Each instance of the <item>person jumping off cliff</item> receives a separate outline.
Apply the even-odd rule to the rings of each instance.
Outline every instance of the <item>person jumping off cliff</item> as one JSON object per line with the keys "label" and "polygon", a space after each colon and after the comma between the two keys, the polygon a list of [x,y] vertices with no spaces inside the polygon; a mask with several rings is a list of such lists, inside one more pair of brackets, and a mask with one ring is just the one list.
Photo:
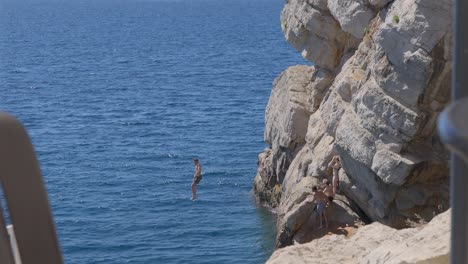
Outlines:
{"label": "person jumping off cliff", "polygon": [[195,173],[193,178],[192,187],[192,191],[193,195],[192,196],[192,200],[196,200],[197,198],[197,184],[199,184],[202,179],[202,166],[198,158],[193,158],[193,161],[195,165]]}
{"label": "person jumping off cliff", "polygon": [[310,202],[314,202],[315,200],[316,205],[316,209],[319,216],[320,226],[319,224],[319,229],[323,228],[322,222],[322,218],[326,219],[325,220],[325,227],[328,227],[328,221],[325,213],[326,205],[327,201],[328,201],[327,197],[323,192],[319,190],[317,186],[313,186],[312,189],[312,196],[309,196],[306,200]]}
{"label": "person jumping off cliff", "polygon": [[329,162],[328,167],[333,169],[333,176],[332,180],[333,192],[333,196],[335,196],[339,187],[339,179],[338,172],[341,167],[341,163],[340,158],[338,155],[334,155],[330,163]]}

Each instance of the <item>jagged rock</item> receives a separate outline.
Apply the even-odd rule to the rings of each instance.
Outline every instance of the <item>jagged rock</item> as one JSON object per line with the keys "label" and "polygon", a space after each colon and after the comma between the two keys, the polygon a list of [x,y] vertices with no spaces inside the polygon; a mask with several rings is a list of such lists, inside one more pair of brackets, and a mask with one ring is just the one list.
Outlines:
{"label": "jagged rock", "polygon": [[[328,220],[328,228],[318,229],[319,225],[319,217],[315,211],[308,215],[301,227],[294,234],[291,238],[291,242],[294,244],[303,244],[324,236],[329,233],[338,234],[346,234],[346,228],[356,228],[363,225],[363,222],[351,206],[349,200],[343,196],[336,196],[336,200],[327,207],[326,212]],[[277,247],[284,247],[290,241],[283,241],[278,239]],[[301,221],[301,218],[296,218]],[[289,221],[292,221],[290,217]],[[279,235],[281,235],[280,231]]]}
{"label": "jagged rock", "polygon": [[326,214],[328,219],[329,225],[329,229],[319,229],[319,218],[314,209],[315,203],[304,201],[308,195],[311,195],[311,187],[318,184],[318,178],[307,177],[302,180],[300,184],[296,185],[303,189],[300,196],[296,197],[295,203],[291,205],[286,214],[279,214],[278,228],[277,247],[282,247],[290,245],[294,243],[305,243],[322,236],[328,232],[338,232],[339,228],[351,226],[355,227],[363,222],[360,218],[353,210],[347,198],[343,196],[337,196],[333,203],[328,206],[326,210]]}
{"label": "jagged rock", "polygon": [[[318,223],[316,215],[312,213],[313,205],[309,203],[303,203],[304,199],[311,194],[312,187],[315,185],[320,186],[322,179],[328,177],[325,173],[327,166],[326,161],[334,154],[333,147],[333,138],[326,135],[314,149],[310,149],[307,145],[302,148],[290,165],[282,186],[282,195],[280,203],[277,210],[278,218],[278,228],[277,246],[281,247],[289,245],[294,242],[301,243],[307,242],[324,234],[321,230],[317,230]],[[353,203],[343,196],[339,196],[336,200],[327,210],[327,215],[335,230],[339,227],[354,225],[358,222],[362,221],[351,205]]]}
{"label": "jagged rock", "polygon": [[314,72],[312,76],[311,82],[307,86],[307,91],[309,95],[309,107],[310,113],[315,112],[319,107],[328,89],[333,81],[333,76],[328,70],[314,67]]}
{"label": "jagged rock", "polygon": [[335,69],[340,63],[342,57],[348,49],[356,48],[358,44],[358,40],[350,34],[341,29],[339,23],[335,20],[326,6],[327,1],[323,0],[308,1],[304,0],[291,0],[286,3],[281,15],[282,27],[286,38],[294,47],[300,51],[304,58],[313,61],[315,65],[328,69]]}
{"label": "jagged rock", "polygon": [[270,144],[273,148],[282,147],[294,149],[296,146],[304,144],[304,140],[307,129],[306,125],[309,115],[308,96],[306,87],[310,81],[314,68],[306,66],[297,66],[295,67],[290,67],[277,78],[274,83],[273,88],[267,108],[265,118],[266,127],[265,128],[265,141]]}
{"label": "jagged rock", "polygon": [[433,70],[431,66],[433,59],[431,53],[435,47],[444,37],[450,30],[451,24],[451,16],[452,2],[447,0],[395,0],[388,11],[381,24],[373,36],[375,41],[385,54],[389,64],[387,67],[391,68],[389,76],[379,76],[378,83],[383,89],[401,102],[411,107],[417,106],[418,100],[427,85],[428,78],[431,74]]}
{"label": "jagged rock", "polygon": [[[359,206],[371,219],[376,220],[383,221],[386,215],[390,213],[390,207],[395,197],[395,187],[391,185],[387,185],[382,182],[369,167],[364,164],[357,161],[345,151],[338,147],[344,169],[340,170],[340,182],[343,181],[350,184],[344,184],[340,185],[340,191],[359,205]],[[350,175],[357,175],[354,178]]]}
{"label": "jagged rock", "polygon": [[405,263],[409,264],[414,263],[429,263],[436,264],[449,263],[450,241],[450,210],[436,217],[426,226],[420,230],[417,228],[413,228],[414,235],[411,236],[403,241],[396,241],[392,239],[387,240],[365,257],[360,263],[387,263],[391,264],[395,263]]}
{"label": "jagged rock", "polygon": [[[389,26],[386,21],[394,14],[395,5],[408,6],[405,17],[418,17],[419,24],[423,24],[427,11],[440,5],[419,7],[419,1],[402,0],[394,2],[382,16],[375,19],[368,27],[373,31],[363,41],[354,55],[344,64],[319,108],[309,119],[306,137],[306,147],[311,154],[301,170],[296,170],[291,166],[286,176],[294,179],[323,174],[324,167],[334,149],[343,157],[343,169],[350,184],[341,189],[342,193],[359,205],[370,218],[394,226],[403,227],[407,218],[416,219],[418,215],[424,215],[424,220],[429,220],[435,214],[448,207],[448,193],[445,188],[430,193],[425,204],[416,203],[398,194],[400,189],[421,187],[430,189],[438,185],[446,186],[448,182],[448,173],[447,156],[435,134],[435,118],[449,98],[443,91],[449,90],[450,84],[446,79],[446,73],[450,67],[445,55],[450,47],[444,37],[450,30],[449,24],[450,14],[448,10],[450,4],[437,12],[448,12],[444,17],[446,21],[441,23],[444,32],[438,32],[430,37],[422,34],[431,44],[425,46],[432,48],[425,53],[425,57],[421,57],[422,62],[430,61],[424,74],[416,69],[400,68],[396,69],[381,43],[385,39],[373,41],[371,37],[387,35],[398,39],[398,34],[385,33]],[[397,90],[403,88],[402,82],[409,84],[405,95]],[[383,83],[390,79],[399,82],[387,85]],[[411,34],[402,33],[402,42],[409,42],[404,39]],[[421,51],[420,47],[413,45],[412,50]],[[418,39],[415,35],[411,35],[415,44]],[[429,87],[429,89],[421,90],[417,87]],[[302,164],[294,160],[292,164]],[[288,187],[282,193],[288,193]]]}
{"label": "jagged rock", "polygon": [[308,66],[294,66],[289,68],[285,71],[275,80],[274,85],[268,105],[265,118],[266,122],[265,137],[265,141],[271,145],[271,148],[266,149],[263,153],[259,155],[259,165],[254,185],[254,191],[261,202],[275,208],[278,205],[281,194],[281,185],[291,162],[301,148],[305,143],[305,138],[307,130],[307,125],[310,114],[316,111],[322,100],[324,95],[331,83],[332,79],[332,75],[327,70]]}
{"label": "jagged rock", "polygon": [[388,4],[388,3],[392,1],[393,0],[369,0],[369,3],[376,8],[380,9],[381,8]]}
{"label": "jagged rock", "polygon": [[436,217],[427,225],[420,227],[398,230],[389,227],[378,223],[374,223],[363,227],[358,228],[358,232],[349,238],[342,235],[329,235],[302,245],[294,245],[289,247],[276,250],[267,262],[269,264],[274,264],[278,263],[285,264],[301,264],[312,263],[316,264],[325,263],[349,263],[376,264],[380,263],[397,264],[410,264],[423,263],[444,264],[449,263],[450,239],[450,209],[448,211]]}
{"label": "jagged rock", "polygon": [[274,208],[279,204],[281,193],[281,189],[280,185],[288,168],[291,161],[291,155],[288,151],[281,148],[275,151],[270,148],[266,148],[259,156],[257,174],[254,184],[254,192],[260,203]]}
{"label": "jagged rock", "polygon": [[[333,155],[338,154],[342,157],[342,167],[339,171],[340,183],[339,194],[344,195],[361,217],[387,224],[393,227],[404,228],[412,221],[428,221],[449,207],[449,191],[448,153],[440,142],[435,129],[438,115],[449,101],[452,52],[451,14],[452,2],[448,0],[360,0],[352,1],[330,0],[288,0],[282,14],[283,30],[288,41],[317,65],[315,69],[297,68],[293,72],[283,73],[277,82],[294,90],[283,89],[271,93],[276,103],[269,105],[267,114],[271,115],[266,127],[268,141],[272,146],[272,158],[285,160],[283,153],[287,153],[287,162],[280,161],[281,177],[276,177],[275,190],[279,192],[275,203],[278,213],[279,245],[305,240],[312,232],[304,217],[311,209],[295,207],[310,193],[311,186],[327,176],[327,165]],[[263,170],[265,174],[277,175],[278,162],[270,162],[272,168]],[[320,72],[325,75],[324,81],[319,81]],[[311,75],[315,76],[315,81],[305,78]],[[271,176],[264,176],[263,183]]]}
{"label": "jagged rock", "polygon": [[333,145],[333,138],[326,135],[314,149],[309,148],[308,145],[304,146],[299,152],[290,165],[283,182],[283,186],[282,190],[283,196],[280,206],[278,210],[279,214],[286,212],[291,208],[291,205],[297,203],[298,197],[302,196],[305,191],[310,192],[312,185],[303,186],[304,182],[303,180],[311,181],[315,184],[319,183],[318,181],[324,178],[328,159],[334,154]]}
{"label": "jagged rock", "polygon": [[[443,49],[451,48],[437,43],[445,41],[443,37],[450,29],[450,2],[446,1],[444,8],[438,9],[440,1],[431,6],[426,1],[421,8],[418,1],[394,1],[381,24],[376,25],[374,35],[377,39],[375,43],[369,38],[364,40],[355,55],[338,76],[343,75],[349,76],[352,71],[358,69],[369,72],[366,78],[357,82],[350,81],[351,85],[357,84],[358,89],[351,89],[351,102],[349,106],[352,110],[342,110],[341,118],[330,116],[339,122],[335,134],[338,150],[343,156],[344,169],[353,183],[354,188],[370,195],[359,195],[369,200],[363,202],[351,189],[343,189],[344,193],[355,197],[357,203],[361,205],[363,210],[374,219],[396,226],[403,226],[402,219],[411,215],[424,214],[431,217],[427,211],[432,210],[432,215],[448,207],[448,193],[444,187],[438,192],[431,193],[433,199],[439,203],[439,207],[427,204],[426,207],[403,201],[395,196],[398,186],[425,186],[448,185],[448,168],[445,157],[432,154],[437,152],[444,153],[434,136],[435,132],[432,117],[439,113],[429,109],[430,97],[435,99],[427,89],[418,91],[419,87],[425,87],[431,79],[445,78],[442,71],[437,72],[433,69],[435,65],[431,62],[425,71],[426,75],[409,68],[392,63],[391,69],[382,70],[397,52],[394,47],[385,52],[388,38],[396,38],[390,41],[406,43],[405,49],[421,52],[418,35],[410,25],[401,21],[418,17],[418,25],[430,25],[442,18],[429,18],[429,11],[436,7],[439,13],[446,12],[444,16],[445,20],[436,27],[444,29],[432,35],[424,33],[431,29],[421,26],[422,38],[428,42],[426,54],[422,61],[442,60],[438,67],[447,68],[448,61],[444,61],[439,57],[429,55],[433,48]],[[389,21],[397,11],[396,7],[406,6],[405,12],[400,19],[403,27],[396,30],[402,35],[390,33]],[[390,87],[376,81],[387,79],[390,75],[406,83],[409,91],[403,94],[398,90],[405,85],[393,83]],[[438,91],[450,89],[449,83],[439,82]],[[327,109],[327,104],[336,105],[336,101],[325,100],[321,109]],[[446,103],[448,99],[437,96],[436,102]],[[435,173],[428,173],[429,169],[421,171],[420,167],[431,167]],[[363,67],[358,64],[357,59],[369,62]],[[341,108],[348,109],[347,103],[342,103]],[[336,80],[331,89],[335,91]],[[327,114],[323,114],[324,119],[327,120]],[[420,99],[425,97],[426,103]],[[422,134],[423,128],[428,130]],[[345,129],[340,129],[343,124]]]}
{"label": "jagged rock", "polygon": [[366,1],[362,0],[355,0],[351,1],[347,0],[328,0],[328,8],[333,16],[340,24],[342,30],[351,34],[355,37],[359,39],[363,37],[365,30],[370,21],[375,15],[374,11],[366,5]]}
{"label": "jagged rock", "polygon": [[328,11],[328,7],[327,4],[328,0],[308,0],[307,3],[316,9],[322,11],[322,12],[326,12]]}
{"label": "jagged rock", "polygon": [[416,164],[416,161],[410,157],[405,157],[404,155],[400,155],[394,152],[384,148],[377,151],[374,156],[371,168],[382,181],[387,184],[399,185],[403,184],[406,177],[412,171]]}

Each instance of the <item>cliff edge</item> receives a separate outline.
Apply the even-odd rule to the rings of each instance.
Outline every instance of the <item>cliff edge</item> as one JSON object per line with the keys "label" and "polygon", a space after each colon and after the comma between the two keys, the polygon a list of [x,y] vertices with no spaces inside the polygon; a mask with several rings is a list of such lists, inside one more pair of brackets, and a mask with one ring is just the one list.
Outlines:
{"label": "cliff edge", "polygon": [[430,223],[425,226],[400,230],[393,229],[378,223],[374,223],[358,229],[357,233],[349,238],[338,235],[334,235],[326,236],[303,245],[296,245],[275,251],[266,264],[295,264],[312,263],[316,264],[325,263],[351,263],[374,264],[382,263],[391,264],[417,264],[421,263],[442,264],[449,263],[450,241],[450,211],[436,216]]}
{"label": "cliff edge", "polygon": [[281,25],[286,38],[305,58],[313,62],[315,66],[296,66],[286,69],[275,81],[266,111],[265,141],[270,145],[259,157],[258,171],[254,184],[254,191],[260,202],[276,209],[278,220],[277,246],[282,247],[296,243],[306,243],[318,237],[311,204],[303,203],[312,187],[328,176],[327,165],[333,155],[339,154],[341,158],[339,201],[326,210],[335,226],[359,226],[372,222],[379,222],[393,228],[405,228],[416,222],[428,222],[435,216],[449,208],[449,179],[448,156],[437,135],[436,126],[437,117],[449,100],[452,58],[452,44],[451,19],[452,1],[446,0],[287,0],[281,15]]}

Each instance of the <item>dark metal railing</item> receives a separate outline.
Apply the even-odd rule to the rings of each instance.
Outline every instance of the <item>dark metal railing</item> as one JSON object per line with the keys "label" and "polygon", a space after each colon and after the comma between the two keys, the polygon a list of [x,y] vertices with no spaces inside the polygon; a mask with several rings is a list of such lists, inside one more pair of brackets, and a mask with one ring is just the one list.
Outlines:
{"label": "dark metal railing", "polygon": [[[25,129],[17,119],[6,113],[0,113],[0,179],[14,231],[22,264],[35,264],[39,263],[50,264],[61,264],[63,261],[47,196],[36,155],[29,137]],[[6,222],[0,205],[0,263],[10,264],[14,263],[9,237],[6,230]]]}
{"label": "dark metal railing", "polygon": [[468,230],[467,226],[468,222],[468,194],[467,190],[468,178],[468,121],[468,96],[463,99],[457,100],[446,109],[441,115],[439,119],[439,132],[442,140],[452,152],[451,169],[451,205],[452,209],[451,240],[451,263],[462,264],[468,263],[467,246]]}
{"label": "dark metal railing", "polygon": [[464,13],[468,8],[468,1],[459,0],[455,0],[453,31],[454,33],[454,51],[453,55],[454,61],[452,79],[452,103],[441,115],[439,121],[439,132],[442,139],[452,152],[451,165],[451,205],[452,209],[451,232],[451,249],[450,258],[452,264],[463,264],[468,263],[468,246],[467,242],[468,236],[468,187],[467,189],[468,180],[468,120],[468,36],[464,27],[468,22],[468,17]]}

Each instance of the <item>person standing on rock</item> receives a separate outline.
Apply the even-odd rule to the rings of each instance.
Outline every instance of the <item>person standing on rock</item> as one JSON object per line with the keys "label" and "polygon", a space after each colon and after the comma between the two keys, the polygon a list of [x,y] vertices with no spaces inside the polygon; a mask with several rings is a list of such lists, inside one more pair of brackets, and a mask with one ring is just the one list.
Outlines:
{"label": "person standing on rock", "polygon": [[319,216],[320,226],[319,224],[319,229],[323,228],[322,221],[323,217],[325,220],[325,227],[328,227],[328,220],[325,213],[326,205],[327,201],[328,201],[327,197],[323,192],[319,190],[317,186],[313,186],[312,189],[312,196],[307,197],[307,201],[316,203],[316,209]]}
{"label": "person standing on rock", "polygon": [[322,182],[324,185],[323,189],[323,193],[328,197],[328,200],[327,205],[333,202],[334,198],[335,194],[334,196],[333,188],[329,180],[328,179],[324,179]]}
{"label": "person standing on rock", "polygon": [[338,172],[341,167],[341,163],[340,158],[338,155],[334,155],[330,163],[329,162],[328,167],[333,169],[333,176],[332,180],[333,192],[333,196],[335,196],[337,192],[337,190],[339,186],[339,179]]}
{"label": "person standing on rock", "polygon": [[196,200],[197,198],[197,185],[202,179],[202,166],[198,158],[193,158],[193,161],[195,165],[195,172],[192,184],[192,191],[193,195],[192,196],[192,200]]}

